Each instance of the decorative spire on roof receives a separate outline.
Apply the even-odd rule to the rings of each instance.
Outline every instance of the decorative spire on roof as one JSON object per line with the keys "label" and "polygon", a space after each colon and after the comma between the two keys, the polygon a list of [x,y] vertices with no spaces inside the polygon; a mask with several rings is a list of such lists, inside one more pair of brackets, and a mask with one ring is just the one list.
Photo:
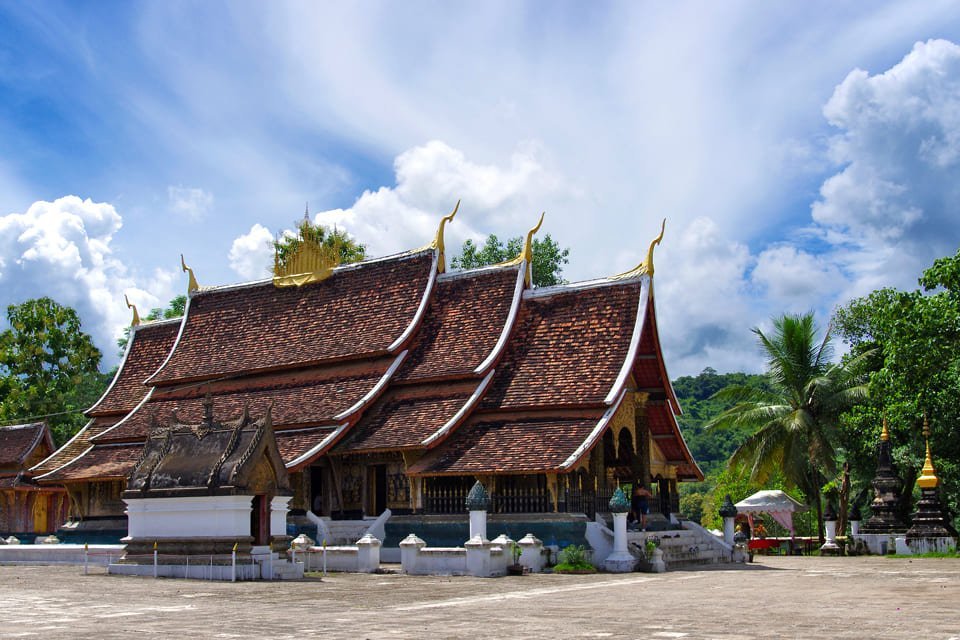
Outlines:
{"label": "decorative spire on roof", "polygon": [[181,253],[181,261],[182,271],[188,273],[189,278],[188,281],[188,293],[192,293],[199,290],[199,286],[193,270],[193,269],[187,266],[184,259],[184,255]]}
{"label": "decorative spire on roof", "polygon": [[888,442],[890,438],[887,421],[885,415],[882,420],[882,430],[880,438],[881,442]]}
{"label": "decorative spire on roof", "polygon": [[659,235],[650,243],[646,258],[635,268],[612,277],[611,280],[619,280],[632,278],[646,274],[652,277],[654,273],[654,265],[653,256],[656,245],[660,244],[664,236],[666,219],[664,217]]}
{"label": "decorative spire on roof", "polygon": [[532,284],[533,238],[534,234],[541,228],[546,212],[542,212],[537,224],[532,228],[527,233],[523,247],[519,255],[514,259],[501,263],[502,266],[518,265],[525,262],[525,283],[528,287]]}
{"label": "decorative spire on roof", "polygon": [[273,282],[276,287],[299,286],[324,280],[332,274],[333,269],[341,263],[341,239],[335,227],[331,244],[325,244],[312,234],[305,234],[304,229],[310,226],[308,211],[297,237],[291,240],[290,252],[281,260],[279,246],[275,245],[274,275]]}
{"label": "decorative spire on roof", "polygon": [[925,415],[924,420],[923,433],[926,443],[926,456],[921,475],[917,481],[917,485],[922,489],[931,489],[938,486],[939,480],[932,462],[931,450],[929,441],[930,431],[928,419]]}
{"label": "decorative spire on roof", "polygon": [[126,304],[128,309],[132,309],[133,314],[131,324],[130,326],[133,327],[139,326],[141,321],[139,315],[136,305],[132,304],[129,300],[126,294],[124,296]]}
{"label": "decorative spire on roof", "polygon": [[435,238],[429,246],[439,251],[437,266],[438,273],[445,273],[445,256],[444,233],[445,223],[452,222],[459,208],[460,200],[458,199],[454,209],[450,214],[441,218]]}

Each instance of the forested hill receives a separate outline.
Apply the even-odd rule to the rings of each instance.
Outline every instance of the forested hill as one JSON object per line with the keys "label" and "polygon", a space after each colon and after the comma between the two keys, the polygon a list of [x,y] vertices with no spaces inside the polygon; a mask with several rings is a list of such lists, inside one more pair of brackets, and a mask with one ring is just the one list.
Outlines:
{"label": "forested hill", "polygon": [[678,418],[682,433],[695,459],[700,465],[705,474],[709,474],[723,466],[737,447],[746,438],[747,431],[734,429],[705,431],[702,425],[728,408],[731,404],[715,400],[711,400],[711,396],[721,389],[731,385],[763,388],[767,385],[766,378],[761,375],[738,373],[719,374],[713,369],[708,367],[695,377],[689,376],[681,377],[673,381],[673,386],[684,413]]}

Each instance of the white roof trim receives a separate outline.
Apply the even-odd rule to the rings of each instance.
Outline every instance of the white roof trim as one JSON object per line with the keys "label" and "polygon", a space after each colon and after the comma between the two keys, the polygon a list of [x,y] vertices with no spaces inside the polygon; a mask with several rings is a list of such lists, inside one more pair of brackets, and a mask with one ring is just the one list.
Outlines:
{"label": "white roof trim", "polygon": [[602,278],[566,284],[535,288],[524,291],[524,298],[536,298],[552,296],[586,289],[627,284],[633,282],[649,282],[650,279],[648,275],[644,274],[636,277],[622,279],[606,278]]}
{"label": "white roof trim", "polygon": [[181,319],[181,324],[174,343],[166,357],[154,373],[149,376],[144,382],[145,384],[151,381],[158,373],[164,369],[175,352],[181,340],[186,326],[192,299],[192,296],[188,296],[183,315]]}
{"label": "white roof trim", "polygon": [[82,452],[66,463],[40,476],[36,476],[35,480],[40,480],[56,472],[69,466],[86,455],[88,453],[95,447],[91,444],[87,449]]}
{"label": "white roof trim", "polygon": [[391,365],[388,369],[381,377],[374,387],[352,406],[344,411],[334,416],[333,420],[339,421],[347,418],[359,410],[373,398],[377,396],[384,387],[385,387],[408,354],[408,350],[404,350],[396,357]]}
{"label": "white roof trim", "polygon": [[515,323],[519,310],[525,283],[525,270],[519,269],[512,302],[508,316],[497,343],[484,361],[475,368],[474,373],[478,374],[482,373],[497,360],[507,343]]}
{"label": "white roof trim", "polygon": [[604,400],[605,404],[610,405],[623,390],[633,365],[639,345],[640,339],[646,316],[646,305],[648,297],[650,280],[647,278],[641,282],[641,292],[639,298],[637,314],[628,352],[617,378]]}
{"label": "white roof trim", "polygon": [[[429,447],[434,442],[438,439],[444,436],[457,425],[468,412],[472,410],[482,397],[496,370],[492,369],[481,382],[467,401],[457,412],[451,419],[438,430],[421,442],[421,445]],[[521,275],[521,282],[524,280]]]}
{"label": "white roof trim", "polygon": [[410,336],[419,325],[421,319],[429,303],[436,280],[439,251],[434,251],[430,275],[428,282],[419,306],[414,317],[403,333],[388,347],[388,351],[393,352],[401,346]]}
{"label": "white roof trim", "polygon": [[291,468],[318,454],[324,449],[344,431],[348,427],[350,423],[346,422],[337,427],[334,431],[325,437],[321,442],[284,466]]}
{"label": "white roof trim", "polygon": [[55,450],[48,456],[37,464],[30,468],[31,471],[44,465],[49,460],[53,458],[58,452],[71,444],[84,433],[85,433],[93,423],[95,419],[89,419],[82,429],[75,434],[70,440],[61,447]]}
{"label": "white roof trim", "polygon": [[626,393],[626,389],[621,390],[614,403],[609,407],[593,430],[582,444],[560,465],[560,469],[567,469],[576,463],[595,443],[617,411]]}
{"label": "white roof trim", "polygon": [[143,399],[125,416],[118,422],[109,428],[98,434],[93,439],[95,440],[109,433],[123,424],[141,409],[146,402],[150,399],[155,388],[151,387]]}
{"label": "white roof trim", "polygon": [[488,265],[472,269],[452,271],[445,272],[438,275],[438,279],[442,281],[473,277],[498,270],[515,269],[516,265],[497,263],[499,264]]}

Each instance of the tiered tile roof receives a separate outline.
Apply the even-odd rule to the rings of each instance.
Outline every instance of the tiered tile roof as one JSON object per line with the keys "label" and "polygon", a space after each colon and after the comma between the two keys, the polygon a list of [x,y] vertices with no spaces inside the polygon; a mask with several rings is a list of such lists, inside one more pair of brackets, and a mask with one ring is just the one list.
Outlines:
{"label": "tiered tile roof", "polygon": [[52,443],[49,430],[45,422],[38,422],[26,424],[0,427],[0,470],[19,471],[35,449],[45,441],[52,450]]}

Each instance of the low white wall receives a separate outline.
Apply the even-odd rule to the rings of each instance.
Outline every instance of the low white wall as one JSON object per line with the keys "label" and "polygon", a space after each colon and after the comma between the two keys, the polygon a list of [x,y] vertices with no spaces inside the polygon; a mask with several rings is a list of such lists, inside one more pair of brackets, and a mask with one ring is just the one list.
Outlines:
{"label": "low white wall", "polygon": [[84,545],[70,544],[40,545],[21,545],[0,545],[0,564],[30,564],[34,565],[53,564],[72,564],[83,565],[85,554],[89,564],[105,566],[117,560],[123,555],[124,545],[89,545],[85,553]]}
{"label": "low white wall", "polygon": [[[201,496],[197,497],[158,498],[126,498],[128,521],[128,535],[132,538],[175,538],[198,537],[221,538],[250,536],[251,496]],[[285,502],[283,512],[271,510],[271,535],[285,535],[286,528],[285,519]],[[289,500],[289,498],[274,498],[274,504],[279,500]],[[279,526],[281,533],[274,533],[275,526]]]}

